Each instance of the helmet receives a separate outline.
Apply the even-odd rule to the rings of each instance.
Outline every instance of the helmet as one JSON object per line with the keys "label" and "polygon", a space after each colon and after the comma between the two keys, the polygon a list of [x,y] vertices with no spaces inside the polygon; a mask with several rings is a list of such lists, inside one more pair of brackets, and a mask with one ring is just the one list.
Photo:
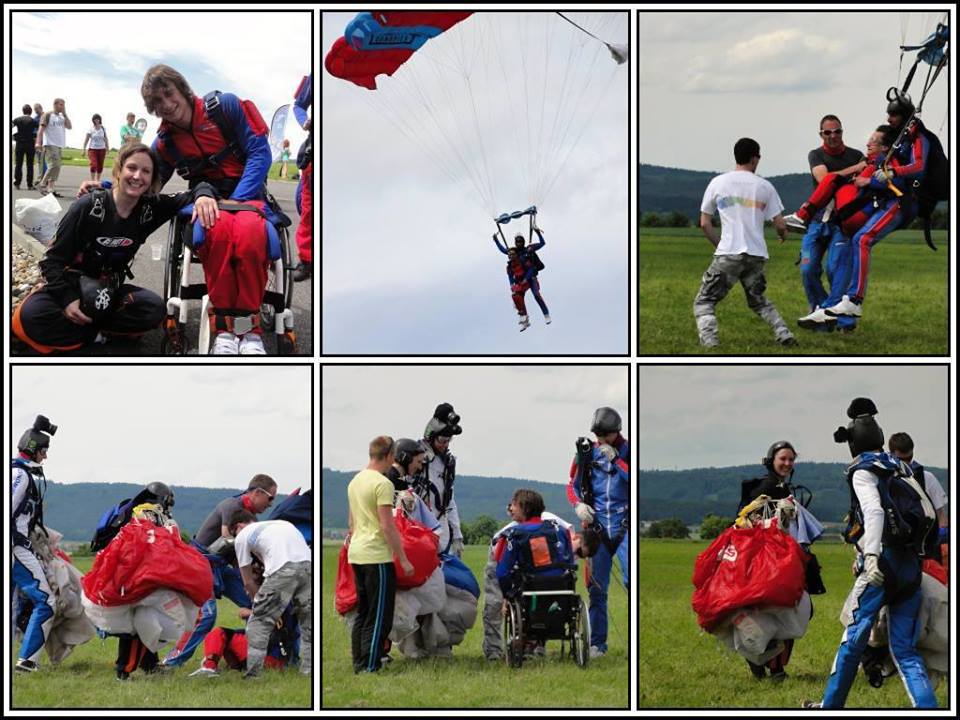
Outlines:
{"label": "helmet", "polygon": [[406,438],[400,438],[394,443],[393,450],[396,462],[406,470],[415,456],[426,452],[426,450],[420,442]]}
{"label": "helmet", "polygon": [[50,442],[50,437],[56,433],[58,427],[50,422],[49,419],[42,415],[38,415],[35,420],[32,426],[25,431],[18,442],[18,450],[32,459],[36,459],[36,452],[41,449],[48,449]]}
{"label": "helmet", "polygon": [[429,441],[438,436],[443,436],[449,437],[463,433],[459,423],[460,417],[454,410],[452,405],[448,403],[442,403],[436,407],[433,417],[429,420],[424,432],[424,437]]}
{"label": "helmet", "polygon": [[168,514],[174,506],[175,502],[174,494],[171,488],[163,482],[156,481],[149,483],[146,487],[146,493],[151,494],[162,507],[164,512]]}
{"label": "helmet", "polygon": [[525,236],[521,233],[517,232],[514,238],[515,246],[521,246],[525,245],[526,240]]}
{"label": "helmet", "polygon": [[770,446],[761,462],[767,469],[772,471],[773,460],[778,452],[783,449],[788,448],[793,452],[795,457],[797,456],[797,452],[793,445],[788,441],[782,440],[774,443]]}
{"label": "helmet", "polygon": [[906,119],[915,113],[915,107],[909,94],[903,93],[895,87],[888,88],[886,97],[888,101],[888,105],[886,111],[888,115],[899,115]]}
{"label": "helmet", "polygon": [[595,411],[591,427],[591,432],[598,434],[606,434],[614,432],[620,432],[622,428],[622,423],[620,415],[613,409],[609,407],[601,407]]}
{"label": "helmet", "polygon": [[877,413],[877,409],[873,401],[867,398],[856,398],[851,403],[846,414],[852,419],[846,428],[840,426],[834,434],[834,440],[839,443],[844,442],[848,444],[852,457],[856,457],[864,452],[876,450],[882,448],[884,443],[884,433],[873,416]]}

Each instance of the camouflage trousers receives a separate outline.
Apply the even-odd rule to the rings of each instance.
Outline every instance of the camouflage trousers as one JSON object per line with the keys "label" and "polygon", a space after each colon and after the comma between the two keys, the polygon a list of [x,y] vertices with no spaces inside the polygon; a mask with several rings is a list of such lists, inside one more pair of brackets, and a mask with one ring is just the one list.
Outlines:
{"label": "camouflage trousers", "polygon": [[292,600],[300,629],[300,672],[309,675],[312,670],[312,623],[313,619],[312,596],[312,563],[308,561],[288,562],[264,580],[253,601],[252,614],[248,620],[246,632],[248,645],[247,672],[255,676],[262,671],[270,636],[274,627]]}
{"label": "camouflage trousers", "polygon": [[709,347],[719,344],[717,320],[715,314],[715,306],[725,297],[738,281],[743,287],[748,307],[770,325],[778,342],[792,338],[792,334],[773,304],[765,297],[766,281],[764,270],[766,260],[762,257],[740,254],[714,256],[713,261],[703,276],[701,286],[692,306],[697,325],[701,345]]}

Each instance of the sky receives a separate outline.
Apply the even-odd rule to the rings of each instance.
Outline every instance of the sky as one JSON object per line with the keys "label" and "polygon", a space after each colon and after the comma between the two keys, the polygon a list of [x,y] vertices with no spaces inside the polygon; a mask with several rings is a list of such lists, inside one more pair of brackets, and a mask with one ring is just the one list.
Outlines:
{"label": "sky", "polygon": [[546,482],[567,483],[576,438],[589,435],[593,412],[602,405],[615,408],[623,420],[623,434],[629,438],[628,369],[624,366],[460,366],[390,366],[368,367],[327,366],[322,369],[322,467],[343,471],[357,471],[368,464],[368,442],[378,435],[419,439],[438,404],[449,401],[460,416],[463,433],[452,438],[450,450],[457,458],[457,472],[462,475],[499,476]]}
{"label": "sky", "polygon": [[[392,78],[380,78],[375,92],[322,72],[323,114],[323,350],[329,354],[556,354],[563,353],[620,354],[628,352],[629,174],[628,65],[617,66],[603,45],[565,24],[554,12],[500,14],[478,13],[427,44]],[[548,328],[529,292],[526,299],[533,327],[520,334],[505,272],[505,257],[493,246],[494,215],[527,207],[540,201],[538,219],[548,245],[539,253],[546,267],[539,279],[553,322]],[[562,138],[561,151],[546,150],[544,166],[527,157],[527,150],[540,144],[526,141],[528,124],[555,130],[530,135]],[[354,13],[323,13],[321,51],[325,56]],[[542,200],[519,180],[535,167],[558,180]],[[406,135],[388,113],[401,102],[414,100],[403,114],[416,137],[425,137],[437,158]],[[614,13],[602,33],[613,42],[626,42],[629,26],[624,13]],[[494,188],[495,203],[463,178],[479,170]],[[467,82],[449,57],[461,44],[473,69]],[[438,168],[464,154],[464,169],[450,177]],[[557,92],[568,68],[582,92]],[[555,98],[576,99],[553,113]],[[540,31],[552,32],[549,50]],[[512,242],[515,224],[506,227]]]}
{"label": "sky", "polygon": [[21,435],[41,413],[57,426],[44,467],[48,479],[64,484],[84,482],[129,482],[139,484],[161,481],[173,486],[244,489],[251,476],[262,472],[274,478],[281,494],[312,486],[311,401],[311,367],[299,366],[220,366],[22,365],[13,367],[11,444],[14,450]]}
{"label": "sky", "polygon": [[[254,102],[269,127],[275,109],[291,102],[302,77],[311,71],[311,25],[309,12],[125,12],[83,11],[57,13],[18,12],[12,13],[12,112],[19,116],[21,105],[40,102],[45,110],[52,110],[53,98],[62,97],[74,129],[67,131],[67,146],[81,148],[93,114],[101,114],[112,147],[119,147],[119,131],[129,111],[148,120],[144,141],[153,142],[160,120],[146,113],[139,89],[146,69],[156,63],[168,64],[183,74],[196,94],[202,96],[213,89],[232,93]],[[290,115],[285,133],[294,151],[306,136]],[[261,47],[256,54],[249,50],[255,45]],[[201,36],[211,34],[208,41],[200,41]]]}
{"label": "sky", "polygon": [[[639,150],[642,163],[705,171],[724,171],[733,168],[732,148],[738,137],[754,137],[762,147],[759,174],[769,176],[808,171],[807,152],[822,143],[817,133],[821,116],[833,113],[842,119],[845,143],[863,151],[868,134],[886,120],[886,90],[893,85],[900,87],[915,54],[906,55],[900,72],[901,29],[906,27],[906,43],[918,43],[934,31],[939,13],[861,12],[850,13],[815,11],[640,13],[640,79]],[[949,69],[940,76],[923,105],[923,121],[940,137],[949,158],[947,107]],[[918,71],[908,92],[918,102],[927,65]]]}
{"label": "sky", "polygon": [[871,397],[879,411],[876,419],[887,438],[895,432],[908,432],[915,442],[915,457],[925,465],[947,467],[949,463],[949,412],[948,373],[946,366],[790,366],[786,365],[742,366],[640,367],[638,464],[643,469],[681,469],[758,463],[772,443],[786,438],[799,452],[798,468],[804,461],[849,462],[848,446],[833,443],[833,430],[849,422],[845,411],[854,397]]}

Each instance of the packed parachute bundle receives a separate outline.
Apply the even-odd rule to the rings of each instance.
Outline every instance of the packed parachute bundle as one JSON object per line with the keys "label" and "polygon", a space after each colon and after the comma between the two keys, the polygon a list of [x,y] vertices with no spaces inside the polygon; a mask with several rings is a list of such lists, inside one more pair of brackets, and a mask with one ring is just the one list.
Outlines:
{"label": "packed parachute bundle", "polygon": [[803,637],[812,614],[812,604],[806,589],[806,567],[810,557],[783,526],[795,519],[798,507],[791,498],[774,502],[764,495],[742,509],[736,524],[720,534],[696,560],[693,577],[695,588],[692,605],[701,627],[754,664],[762,665],[780,653],[784,648],[783,641]]}
{"label": "packed parachute bundle", "polygon": [[301,492],[301,488],[297,488],[280,503],[274,509],[269,517],[270,520],[286,520],[295,526],[302,534],[306,543],[312,547],[313,533],[313,493],[311,488]]}
{"label": "packed parachute bundle", "polygon": [[624,12],[538,12],[534,13],[381,11],[358,14],[331,46],[324,61],[328,74],[356,85],[376,114],[391,121],[397,141],[402,134],[455,185],[460,185],[492,218],[508,207],[542,205],[561,176],[568,160],[600,109],[609,88],[617,80],[626,83],[626,75],[619,66],[628,59],[628,14]]}

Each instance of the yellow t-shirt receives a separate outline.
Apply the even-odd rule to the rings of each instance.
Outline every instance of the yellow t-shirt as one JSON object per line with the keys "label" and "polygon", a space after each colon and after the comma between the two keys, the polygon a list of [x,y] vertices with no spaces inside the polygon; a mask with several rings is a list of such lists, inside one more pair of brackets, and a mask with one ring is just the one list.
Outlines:
{"label": "yellow t-shirt", "polygon": [[390,480],[377,471],[365,469],[356,474],[348,485],[347,491],[349,507],[353,517],[353,530],[348,549],[348,561],[353,564],[378,564],[391,562],[393,558],[392,553],[386,542],[379,523],[378,506],[386,505],[392,507],[394,487]]}

